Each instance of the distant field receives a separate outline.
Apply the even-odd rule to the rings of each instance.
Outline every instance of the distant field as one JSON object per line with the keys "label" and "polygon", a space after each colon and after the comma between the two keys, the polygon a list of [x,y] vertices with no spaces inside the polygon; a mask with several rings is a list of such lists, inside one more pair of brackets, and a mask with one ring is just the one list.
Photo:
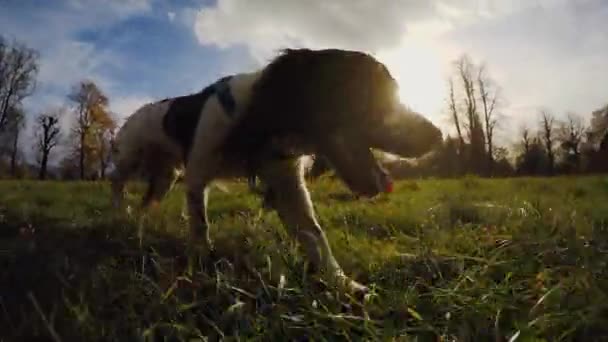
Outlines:
{"label": "distant field", "polygon": [[[260,201],[239,184],[228,184],[230,194],[213,189],[210,200],[211,233],[221,258],[214,266],[202,259],[189,283],[176,265],[183,259],[187,225],[182,215],[183,193],[178,187],[156,211],[146,216],[117,215],[109,207],[109,187],[107,183],[0,182],[0,341],[42,336],[64,341],[126,340],[198,340],[238,337],[242,340],[332,340],[505,341],[514,337],[516,341],[600,340],[608,334],[608,176],[543,179],[479,179],[399,181],[394,194],[371,201],[354,201],[343,185],[325,178],[310,185],[320,222],[327,232],[339,261],[350,276],[372,287],[375,294],[363,306],[343,294],[331,292],[306,276],[303,258],[273,212],[260,215]],[[132,186],[128,201],[139,201],[138,187]]]}

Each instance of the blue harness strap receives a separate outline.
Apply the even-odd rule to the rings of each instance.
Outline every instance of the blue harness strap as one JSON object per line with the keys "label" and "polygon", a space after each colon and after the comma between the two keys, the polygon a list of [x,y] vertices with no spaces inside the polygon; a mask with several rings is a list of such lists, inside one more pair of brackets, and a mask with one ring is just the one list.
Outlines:
{"label": "blue harness strap", "polygon": [[236,102],[233,96],[228,82],[233,76],[225,76],[215,82],[213,86],[214,90],[217,95],[219,103],[230,117],[234,116],[236,108]]}

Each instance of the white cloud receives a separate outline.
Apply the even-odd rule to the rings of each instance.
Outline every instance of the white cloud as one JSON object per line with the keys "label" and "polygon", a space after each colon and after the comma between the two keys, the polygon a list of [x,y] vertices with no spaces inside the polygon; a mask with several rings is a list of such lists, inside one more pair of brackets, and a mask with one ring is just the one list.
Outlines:
{"label": "white cloud", "polygon": [[445,81],[452,61],[461,53],[468,52],[475,60],[486,62],[491,73],[501,86],[510,106],[503,111],[513,116],[514,121],[535,120],[535,107],[550,106],[560,114],[570,109],[586,114],[607,100],[603,84],[608,77],[608,66],[602,61],[608,53],[608,28],[605,24],[608,6],[600,0],[460,0],[398,1],[335,0],[330,2],[323,0],[300,1],[296,0],[218,0],[216,4],[201,8],[196,16],[193,27],[200,44],[224,47],[244,46],[258,64],[263,64],[280,48],[302,46],[313,48],[336,47],[371,52],[384,62],[399,81],[405,101],[440,124],[448,124],[443,118],[444,100],[447,94]]}
{"label": "white cloud", "polygon": [[168,20],[172,22],[175,20],[176,14],[175,12],[169,11],[167,14]]}
{"label": "white cloud", "polygon": [[504,1],[487,1],[482,3],[471,0],[449,1],[442,0],[430,1],[400,1],[340,0],[329,2],[322,0],[303,1],[291,0],[252,1],[248,0],[219,0],[215,6],[202,8],[197,14],[194,29],[200,44],[220,47],[245,46],[258,64],[263,64],[281,48],[299,46],[314,48],[333,47],[366,51],[373,54],[386,64],[400,83],[402,97],[409,105],[439,121],[445,88],[444,80],[450,60],[456,58],[456,48],[437,38],[461,25],[517,11],[528,3],[522,1],[512,2],[507,6]]}
{"label": "white cloud", "polygon": [[263,60],[278,48],[289,45],[303,45],[319,48],[331,46],[356,49],[373,52],[397,46],[404,35],[414,29],[438,33],[455,24],[461,25],[482,18],[503,15],[522,8],[530,1],[519,0],[515,1],[441,0],[420,1],[366,0],[335,0],[330,2],[322,0],[299,1],[295,0],[271,0],[263,1],[241,0],[218,0],[216,6],[204,7],[198,12],[194,26],[195,33],[202,44],[216,45],[221,48],[235,45],[243,45],[249,48],[253,56]]}
{"label": "white cloud", "polygon": [[96,70],[102,65],[117,64],[121,62],[118,56],[106,51],[98,51],[92,44],[70,40],[57,41],[53,48],[46,50],[40,61],[40,67],[38,80],[42,85],[67,89],[79,81],[87,78],[92,79],[103,88],[107,88],[111,86],[111,81]]}
{"label": "white cloud", "polygon": [[133,113],[139,108],[145,104],[153,101],[153,98],[145,95],[136,95],[132,96],[114,97],[110,99],[110,110],[114,113],[119,122],[119,125],[121,125],[123,120],[127,117]]}
{"label": "white cloud", "polygon": [[316,0],[304,1],[290,0],[249,1],[245,0],[219,0],[216,6],[202,8],[197,15],[195,25],[195,33],[202,44],[215,45],[221,48],[236,45],[245,45],[255,58],[262,61],[274,53],[276,49],[287,46],[302,45],[314,47],[338,46],[345,48],[355,48],[370,51],[397,44],[406,30],[406,22],[418,20],[432,10],[430,3],[424,2],[381,0],[376,1],[362,0],[338,0],[334,1]]}

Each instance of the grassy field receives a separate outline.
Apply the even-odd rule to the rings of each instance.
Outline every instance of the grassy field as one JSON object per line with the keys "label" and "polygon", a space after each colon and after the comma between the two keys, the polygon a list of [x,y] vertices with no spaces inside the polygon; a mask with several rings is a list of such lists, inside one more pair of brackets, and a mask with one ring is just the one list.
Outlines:
{"label": "grassy field", "polygon": [[[191,276],[183,272],[186,222],[182,214],[183,192],[177,187],[156,212],[145,215],[120,215],[109,210],[109,187],[106,183],[0,182],[0,341],[25,340],[35,336],[64,341],[131,340],[293,340],[512,341],[608,340],[608,301],[608,176],[543,179],[479,179],[399,181],[394,194],[369,201],[355,201],[341,184],[325,178],[310,185],[319,218],[345,271],[373,289],[365,304],[327,288],[307,275],[303,257],[273,212],[260,212],[260,200],[247,192],[243,184],[227,184],[231,192],[212,191],[210,199],[211,233],[218,250],[218,259],[197,261]],[[132,184],[128,200],[135,204],[142,189]]]}

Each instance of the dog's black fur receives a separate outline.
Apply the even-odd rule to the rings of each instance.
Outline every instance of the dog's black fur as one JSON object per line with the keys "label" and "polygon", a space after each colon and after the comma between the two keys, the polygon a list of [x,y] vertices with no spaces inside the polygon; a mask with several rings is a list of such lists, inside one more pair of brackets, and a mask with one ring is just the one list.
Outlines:
{"label": "dog's black fur", "polygon": [[213,95],[217,95],[220,103],[228,115],[232,115],[235,107],[234,99],[231,94],[227,83],[232,76],[224,76],[214,83],[210,84],[201,91],[197,93],[178,97],[161,101],[171,101],[169,108],[163,119],[163,128],[168,136],[177,142],[182,147],[184,161],[187,162],[188,156],[192,146],[195,132],[204,106]]}
{"label": "dog's black fur", "polygon": [[[253,87],[251,101],[243,117],[229,135],[223,147],[223,155],[246,160],[254,167],[270,155],[295,156],[316,150],[315,145],[338,130],[345,131],[351,130],[355,135],[362,136],[366,134],[364,127],[373,127],[364,123],[382,119],[382,113],[389,111],[385,104],[394,103],[397,88],[397,84],[384,65],[369,55],[361,52],[335,49],[318,50],[302,49],[286,49],[267,66]],[[291,147],[274,143],[275,140],[286,141],[296,141]]]}

